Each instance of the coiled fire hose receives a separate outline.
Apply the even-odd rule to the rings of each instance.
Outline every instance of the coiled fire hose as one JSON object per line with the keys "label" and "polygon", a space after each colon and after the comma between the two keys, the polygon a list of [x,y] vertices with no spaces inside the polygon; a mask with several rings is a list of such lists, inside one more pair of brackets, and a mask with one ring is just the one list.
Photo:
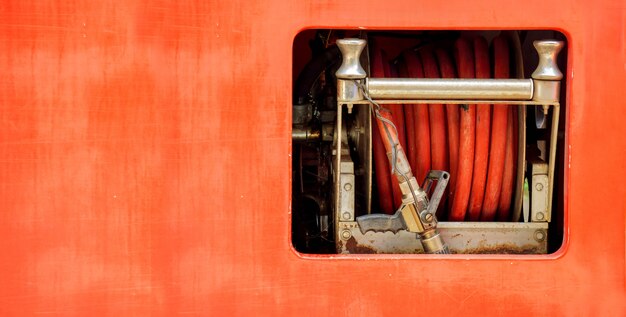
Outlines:
{"label": "coiled fire hose", "polygon": [[[510,221],[509,217],[516,171],[517,131],[517,114],[515,108],[504,105],[417,105],[384,105],[397,129],[399,143],[405,148],[408,159],[417,180],[423,180],[430,170],[450,170],[449,191],[446,204],[442,202],[437,216],[452,221]],[[486,39],[479,37],[458,39],[454,46],[453,60],[449,51],[443,47],[425,46],[416,51],[405,51],[395,64],[391,64],[383,48],[372,45],[370,56],[372,77],[396,77],[393,66],[397,66],[397,76],[413,78],[509,78],[510,54],[507,40],[503,35],[493,39],[491,55]],[[380,209],[384,213],[391,214],[399,207],[401,198],[395,178],[391,173],[380,132],[373,128],[373,154]]]}

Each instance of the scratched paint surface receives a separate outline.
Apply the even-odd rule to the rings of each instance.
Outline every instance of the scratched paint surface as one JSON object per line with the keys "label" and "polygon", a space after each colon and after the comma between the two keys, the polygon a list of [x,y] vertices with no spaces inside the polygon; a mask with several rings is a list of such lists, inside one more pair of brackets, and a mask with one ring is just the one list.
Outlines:
{"label": "scratched paint surface", "polygon": [[[419,314],[469,315],[490,312],[502,315],[624,315],[625,253],[626,168],[626,127],[623,123],[623,83],[626,79],[626,4],[622,1],[525,1],[507,5],[494,1],[346,1],[101,1],[19,0],[0,3],[0,315],[120,315],[228,314],[297,315],[366,315]],[[290,247],[290,153],[291,47],[294,35],[304,27],[437,28],[559,28],[569,35],[570,53],[567,144],[566,213],[567,236],[564,249],[548,257],[486,256],[411,256],[310,258],[298,256]]]}

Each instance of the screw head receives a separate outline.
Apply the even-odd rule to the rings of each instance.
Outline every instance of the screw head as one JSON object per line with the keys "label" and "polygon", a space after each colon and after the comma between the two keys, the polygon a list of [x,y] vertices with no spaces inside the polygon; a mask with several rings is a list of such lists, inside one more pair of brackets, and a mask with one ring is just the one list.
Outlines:
{"label": "screw head", "polygon": [[423,216],[423,220],[428,223],[432,222],[434,219],[434,217],[432,213],[427,213]]}
{"label": "screw head", "polygon": [[349,212],[345,212],[342,214],[342,218],[345,220],[349,220],[351,218],[351,214]]}
{"label": "screw head", "polygon": [[544,187],[543,184],[539,183],[537,183],[535,187],[537,191],[542,191]]}
{"label": "screw head", "polygon": [[352,189],[352,184],[348,183],[347,183],[345,184],[344,185],[344,190],[349,191]]}
{"label": "screw head", "polygon": [[539,242],[541,242],[545,240],[546,239],[546,235],[544,231],[542,230],[536,230],[534,234],[534,239]]}
{"label": "screw head", "polygon": [[348,240],[352,236],[350,231],[348,230],[343,230],[341,233],[341,238],[345,240]]}
{"label": "screw head", "polygon": [[536,216],[537,220],[544,220],[544,214],[542,212],[538,212]]}

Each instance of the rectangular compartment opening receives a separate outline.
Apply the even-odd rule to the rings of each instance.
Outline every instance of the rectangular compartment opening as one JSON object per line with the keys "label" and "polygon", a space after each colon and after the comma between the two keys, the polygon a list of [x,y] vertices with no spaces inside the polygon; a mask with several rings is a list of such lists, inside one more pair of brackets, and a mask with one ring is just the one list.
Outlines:
{"label": "rectangular compartment opening", "polygon": [[[425,237],[418,234],[421,225],[412,223],[400,183],[394,179],[388,157],[396,154],[385,150],[381,128],[372,110],[379,105],[395,125],[394,131],[420,188],[426,193],[430,204],[437,200],[433,195],[442,194],[435,216],[437,232],[453,254],[550,254],[562,247],[564,239],[564,194],[566,107],[566,80],[555,78],[554,67],[542,66],[544,74],[533,73],[540,64],[535,41],[554,40],[540,45],[563,42],[555,64],[563,74],[567,69],[567,40],[564,34],[551,30],[420,31],[416,30],[383,31],[308,29],[297,34],[293,42],[292,203],[292,243],[296,251],[306,254],[424,254]],[[357,58],[366,76],[352,87],[352,79],[338,85],[336,74],[344,59],[336,41],[349,38],[365,40],[366,46]],[[511,84],[503,85],[499,82],[455,83],[455,78],[509,79]],[[443,182],[442,173],[430,173],[431,169],[449,172],[448,187],[439,193],[437,185]],[[546,102],[547,87],[557,90],[558,101]],[[419,221],[432,221],[427,215],[417,210]],[[359,102],[345,101],[355,95],[363,94]],[[445,79],[434,83],[412,79]],[[480,99],[481,93],[486,93],[491,97]]]}

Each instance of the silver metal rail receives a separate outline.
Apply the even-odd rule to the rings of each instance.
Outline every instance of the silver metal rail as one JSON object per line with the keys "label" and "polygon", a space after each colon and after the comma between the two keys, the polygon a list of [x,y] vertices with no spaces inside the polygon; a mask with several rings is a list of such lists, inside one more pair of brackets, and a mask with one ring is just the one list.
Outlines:
{"label": "silver metal rail", "polygon": [[529,79],[424,79],[386,78],[368,78],[366,82],[366,86],[369,96],[373,99],[429,99],[433,100],[448,99],[489,100],[531,100],[533,96],[533,81]]}

